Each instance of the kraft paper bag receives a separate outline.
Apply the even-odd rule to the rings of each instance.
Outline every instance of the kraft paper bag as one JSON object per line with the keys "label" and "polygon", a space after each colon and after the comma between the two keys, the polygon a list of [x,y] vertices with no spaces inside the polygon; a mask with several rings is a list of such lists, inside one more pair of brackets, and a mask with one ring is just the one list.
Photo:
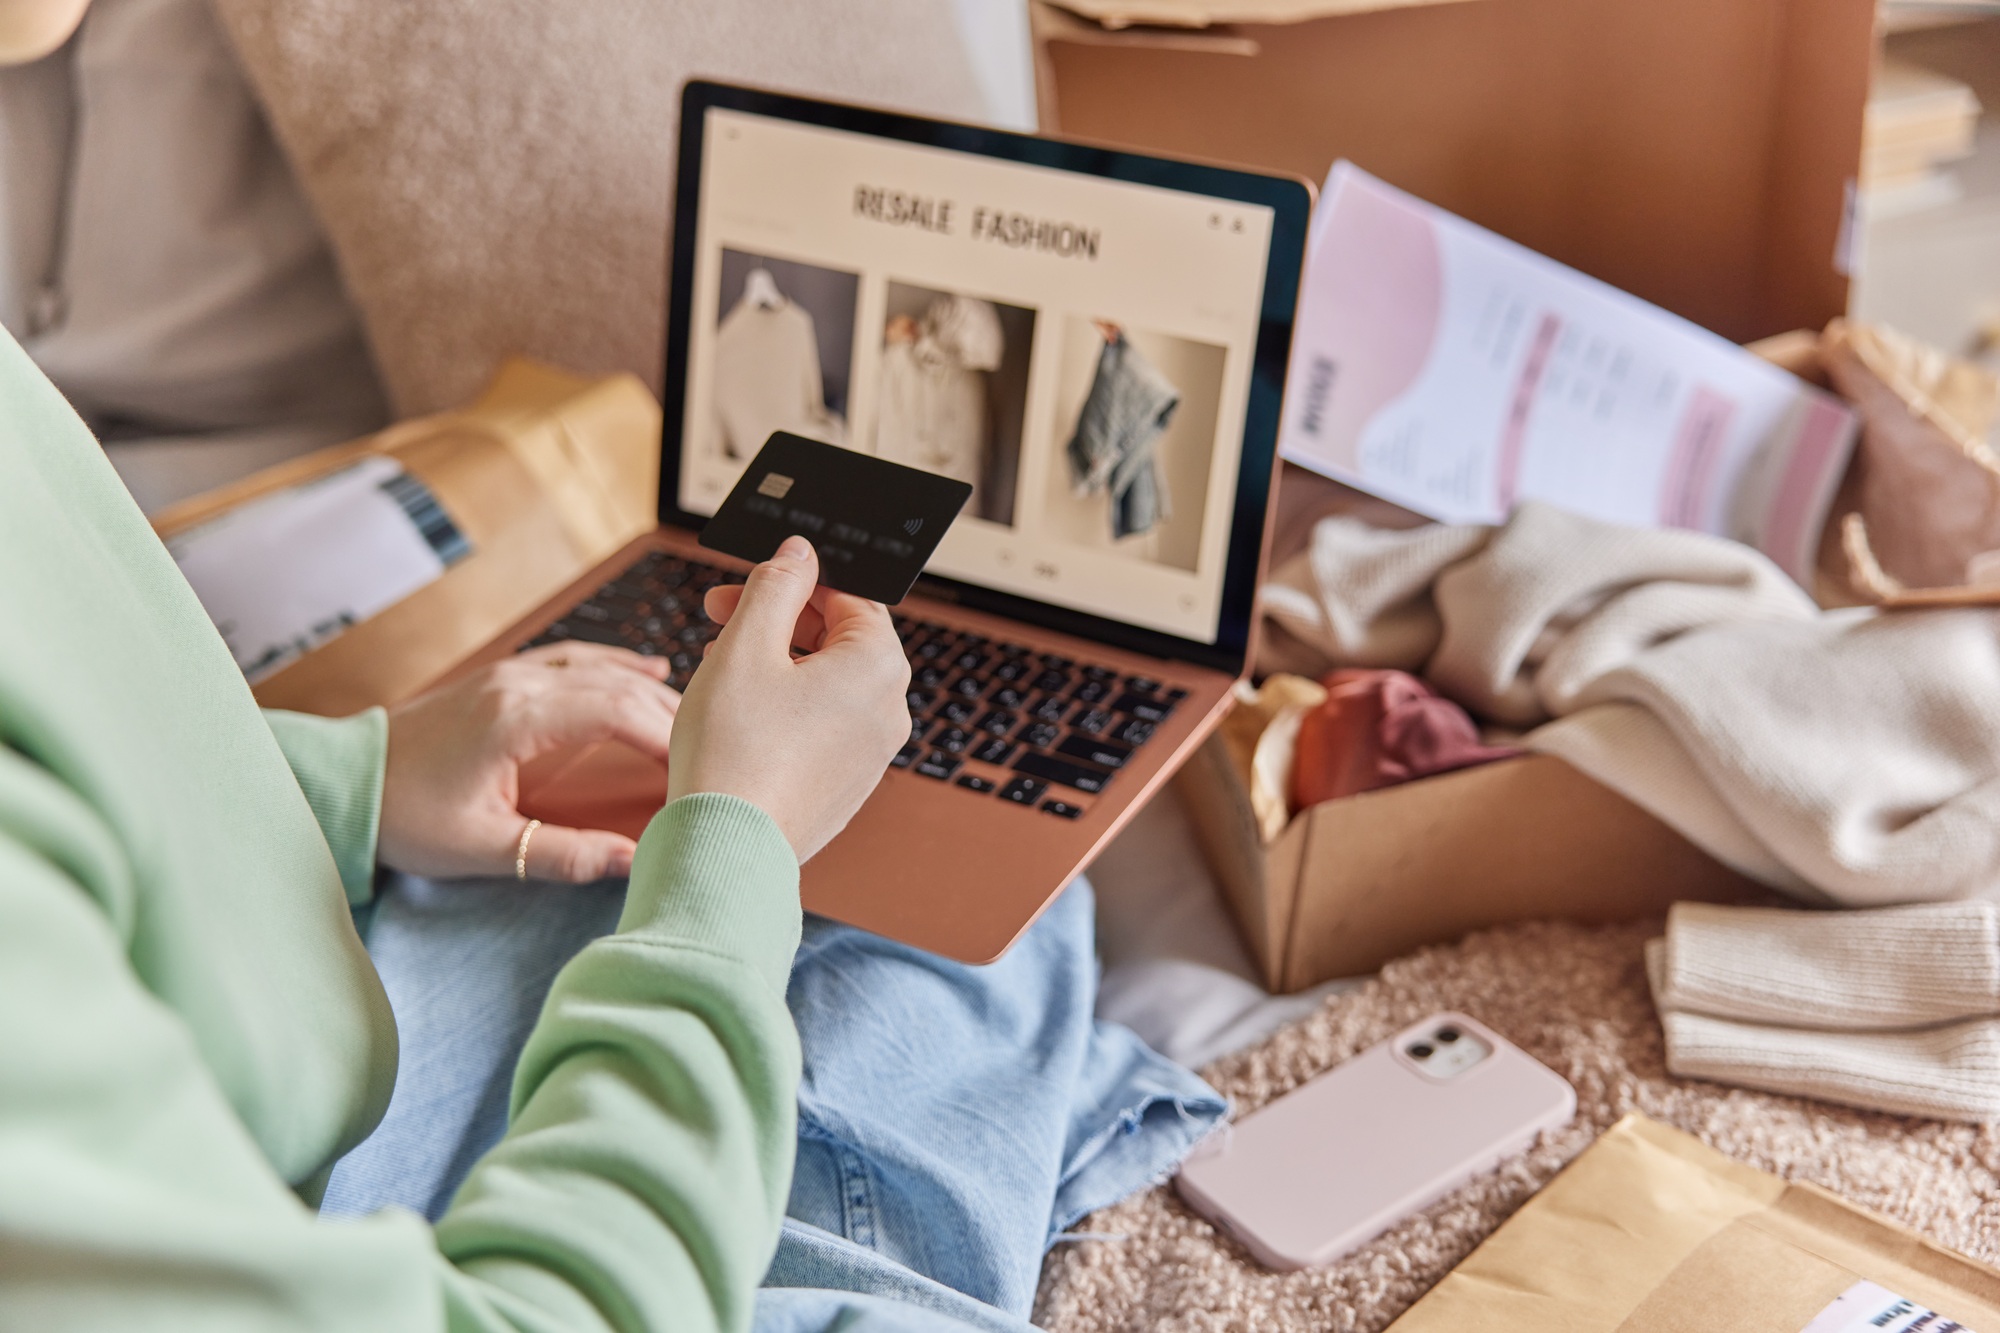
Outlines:
{"label": "kraft paper bag", "polygon": [[2000,434],[2000,375],[1887,329],[1834,320],[1820,336],[1818,354],[1832,385],[1861,415],[1861,437],[1827,534],[1840,542],[1831,589],[1843,601],[1898,607],[2000,604]]}
{"label": "kraft paper bag", "polygon": [[469,542],[472,552],[425,586],[256,683],[254,693],[260,705],[336,716],[401,701],[443,676],[590,568],[656,525],[661,409],[643,384],[630,374],[589,380],[517,358],[505,363],[482,396],[462,409],[400,423],[370,437],[305,455],[163,511],[153,524],[164,540],[253,499],[330,474],[371,455],[388,455],[429,489]]}
{"label": "kraft paper bag", "polygon": [[1618,1123],[1391,1326],[1391,1333],[1711,1333],[1950,1333],[1954,1330],[2000,1331],[2000,1273],[1808,1184],[1792,1184],[1716,1153],[1687,1134],[1632,1114]]}

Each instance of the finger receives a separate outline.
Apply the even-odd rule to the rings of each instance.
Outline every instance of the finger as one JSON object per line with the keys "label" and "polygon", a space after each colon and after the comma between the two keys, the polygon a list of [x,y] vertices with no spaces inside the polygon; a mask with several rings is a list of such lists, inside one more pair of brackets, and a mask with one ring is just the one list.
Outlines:
{"label": "finger", "polygon": [[[725,625],[740,603],[744,585],[720,585],[706,593],[705,610],[716,623]],[[824,621],[811,602],[802,613],[792,635],[793,646],[809,651],[817,650],[824,638]],[[816,588],[814,595],[815,603],[819,592]]]}
{"label": "finger", "polygon": [[650,657],[624,648],[575,640],[563,640],[523,651],[516,655],[518,661],[557,670],[589,664],[635,671],[654,679],[665,679],[670,667],[665,659]]}
{"label": "finger", "polygon": [[821,646],[801,663],[815,671],[833,671],[846,682],[845,688],[877,680],[886,688],[893,684],[897,694],[908,688],[912,669],[888,610],[881,604],[843,593],[823,590],[823,613],[827,627]]}
{"label": "finger", "polygon": [[536,827],[529,839],[525,860],[526,873],[529,878],[579,884],[629,873],[636,845],[631,839],[612,832],[544,824]]}
{"label": "finger", "polygon": [[521,761],[560,746],[615,739],[662,763],[666,762],[678,699],[655,685],[606,689],[569,690],[538,699],[530,730],[531,754],[515,756]]}
{"label": "finger", "polygon": [[731,583],[713,586],[704,595],[704,610],[711,620],[719,625],[725,625],[736,610],[744,591],[744,584]]}
{"label": "finger", "polygon": [[824,629],[820,647],[831,647],[839,643],[854,642],[879,648],[886,642],[900,654],[901,648],[890,614],[884,604],[823,587],[816,589],[809,603],[822,619]]}
{"label": "finger", "polygon": [[810,652],[819,650],[824,644],[826,636],[826,625],[820,610],[809,602],[800,614],[794,628],[792,643],[794,647]]}
{"label": "finger", "polygon": [[809,541],[797,535],[787,537],[772,559],[753,568],[738,604],[718,640],[722,652],[746,651],[780,657],[787,656],[795,628],[817,582],[818,560]]}
{"label": "finger", "polygon": [[544,699],[570,695],[631,693],[664,706],[670,715],[679,708],[680,693],[652,674],[630,670],[617,663],[585,660],[574,663],[564,669],[532,672],[533,698]]}

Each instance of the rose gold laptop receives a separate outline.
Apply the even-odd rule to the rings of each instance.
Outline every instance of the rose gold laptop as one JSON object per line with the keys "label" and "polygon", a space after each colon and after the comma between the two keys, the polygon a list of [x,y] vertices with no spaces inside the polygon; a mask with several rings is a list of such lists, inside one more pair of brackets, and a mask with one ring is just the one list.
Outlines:
{"label": "rose gold laptop", "polygon": [[[964,479],[976,490],[911,596],[893,610],[913,667],[910,740],[856,819],[803,870],[806,909],[969,962],[996,959],[1214,727],[1247,663],[1274,476],[1274,444],[1311,195],[1303,182],[706,83],[684,90],[666,369],[659,527],[550,601],[477,660],[555,639],[592,639],[670,658],[673,685],[685,687],[713,630],[700,609],[705,587],[742,576],[741,563],[702,550],[694,536],[772,430],[793,431]],[[628,749],[609,744],[554,758],[524,776],[523,810],[543,818],[638,833],[663,801],[665,772]]]}

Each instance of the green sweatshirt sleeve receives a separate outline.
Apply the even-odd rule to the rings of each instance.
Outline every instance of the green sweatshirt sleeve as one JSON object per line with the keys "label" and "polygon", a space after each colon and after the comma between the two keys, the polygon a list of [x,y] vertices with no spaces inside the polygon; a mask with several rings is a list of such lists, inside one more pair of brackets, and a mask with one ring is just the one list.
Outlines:
{"label": "green sweatshirt sleeve", "polygon": [[83,806],[0,751],[0,1013],[0,1066],[7,1086],[0,1121],[0,1211],[11,1239],[0,1250],[0,1327],[63,1331],[89,1328],[407,1330],[744,1330],[775,1245],[789,1189],[801,1055],[782,991],[801,928],[797,864],[777,826],[756,807],[724,795],[687,796],[664,809],[641,841],[621,930],[586,947],[559,975],[517,1070],[510,1133],[476,1167],[436,1229],[399,1210],[340,1224],[319,1222],[290,1192],[249,1140],[180,1021],[138,983],[115,928],[76,877],[111,874],[117,850]]}
{"label": "green sweatshirt sleeve", "polygon": [[738,798],[705,794],[681,798],[661,812],[640,842],[620,931],[589,946],[559,974],[516,1070],[510,1133],[475,1167],[436,1229],[439,1251],[454,1267],[445,1292],[452,1327],[584,1329],[602,1321],[633,1329],[738,1330],[749,1327],[755,1291],[773,1256],[790,1188],[801,1052],[783,994],[802,926],[794,852],[766,814]]}
{"label": "green sweatshirt sleeve", "polygon": [[386,713],[378,707],[337,720],[284,710],[264,710],[264,716],[300,786],[332,852],[350,905],[359,906],[371,900],[388,734]]}

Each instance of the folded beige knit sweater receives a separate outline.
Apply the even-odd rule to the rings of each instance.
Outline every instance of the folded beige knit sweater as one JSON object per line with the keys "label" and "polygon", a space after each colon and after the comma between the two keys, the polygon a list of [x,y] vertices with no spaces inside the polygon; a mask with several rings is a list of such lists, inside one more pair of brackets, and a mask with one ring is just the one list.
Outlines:
{"label": "folded beige knit sweater", "polygon": [[1670,913],[1667,934],[1647,947],[1647,970],[1664,1030],[1669,1073],[1897,1113],[1965,1120],[2000,1119],[2000,910],[1986,900],[1863,911],[1736,908],[1682,902]]}
{"label": "folded beige knit sweater", "polygon": [[1841,1030],[1891,1030],[1930,1026],[1966,1018],[2000,1015],[2000,906],[1977,900],[1866,911],[1826,912],[1681,903],[1672,908],[1668,932],[1647,954],[1655,995],[1662,1009],[1789,1027]]}
{"label": "folded beige knit sweater", "polygon": [[2000,1118],[2000,1019],[1978,1019],[1931,1029],[1888,1033],[1833,1032],[1760,1026],[1699,1015],[1669,1012],[1662,1015],[1667,1051],[1667,1069],[1673,1074],[1888,1112],[1953,1120],[1982,1121]]}

